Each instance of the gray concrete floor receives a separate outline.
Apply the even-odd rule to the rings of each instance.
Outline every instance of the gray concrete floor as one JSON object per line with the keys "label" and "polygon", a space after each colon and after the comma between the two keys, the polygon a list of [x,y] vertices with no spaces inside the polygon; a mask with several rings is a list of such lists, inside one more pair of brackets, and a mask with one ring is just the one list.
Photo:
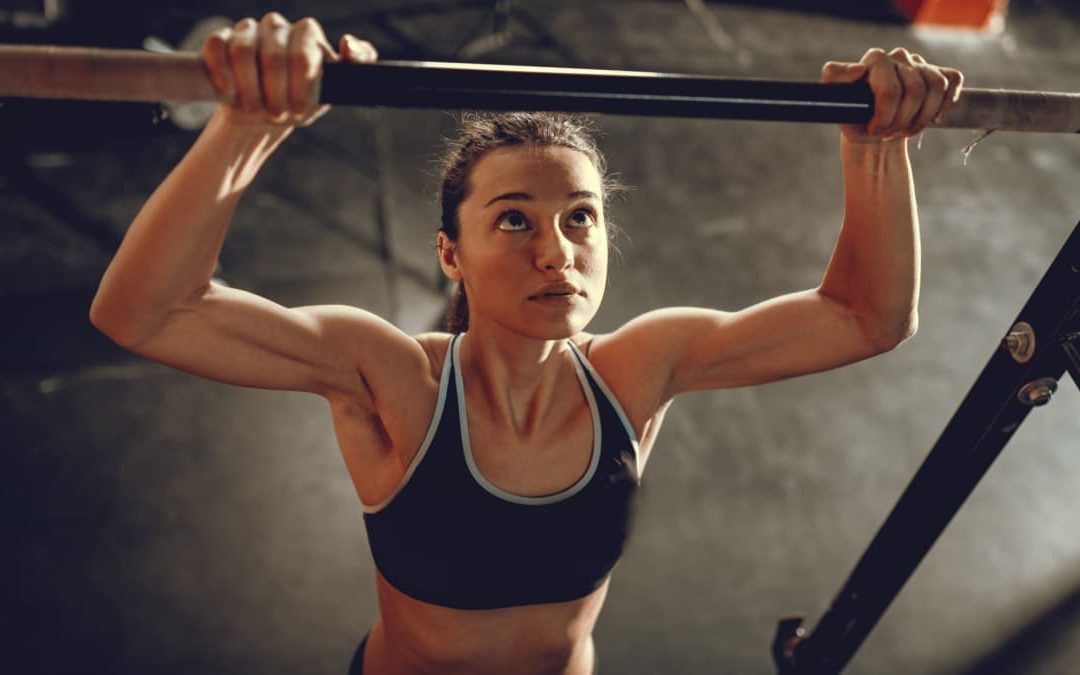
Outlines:
{"label": "gray concrete floor", "polygon": [[[0,671],[12,673],[344,673],[352,648],[377,614],[371,564],[356,498],[339,459],[323,404],[311,396],[240,389],[203,381],[127,356],[87,326],[86,314],[93,289],[126,223],[194,137],[167,124],[149,125],[145,110],[8,106],[0,110],[5,163],[0,179],[1,414],[5,429],[0,487],[3,592]],[[844,369],[761,387],[684,396],[673,408],[645,478],[645,508],[597,631],[601,673],[772,673],[768,649],[777,618],[798,611],[814,622],[832,598],[1080,215],[1080,139],[1004,132],[988,138],[963,162],[969,132],[928,132],[914,156],[925,249],[920,332],[898,351]],[[818,283],[841,220],[836,129],[812,125],[609,117],[602,120],[610,162],[635,189],[615,215],[627,233],[595,331],[610,330],[642,311],[665,305],[696,304],[731,309]],[[1066,380],[1053,404],[1032,414],[851,664],[851,673],[1072,673],[1080,651],[1080,489],[1080,393]],[[228,281],[288,304],[347,302],[389,315],[411,330],[429,326],[441,304],[431,246],[436,219],[432,159],[451,124],[443,113],[338,109],[284,146],[243,203],[221,260]],[[972,86],[1076,90],[1080,22],[1068,3],[1014,2],[1006,31],[996,38],[929,37],[900,24],[785,11],[783,2],[708,5],[731,41],[715,43],[681,2],[522,3],[576,58],[579,65],[813,80],[828,58],[857,58],[867,47],[905,45],[965,71]],[[332,19],[332,28],[370,35],[387,56],[417,53],[357,11],[390,3],[284,3],[283,11]],[[251,2],[135,12],[141,24],[115,31],[117,45],[153,32],[176,41],[193,19],[215,11],[235,17],[264,10]],[[396,28],[435,55],[447,55],[478,15],[465,12],[400,20]],[[375,199],[387,195],[399,272],[389,275],[376,247]],[[560,52],[524,37],[486,61],[564,64]],[[72,41],[105,43],[85,25]],[[384,134],[382,152],[373,157],[375,129]]]}

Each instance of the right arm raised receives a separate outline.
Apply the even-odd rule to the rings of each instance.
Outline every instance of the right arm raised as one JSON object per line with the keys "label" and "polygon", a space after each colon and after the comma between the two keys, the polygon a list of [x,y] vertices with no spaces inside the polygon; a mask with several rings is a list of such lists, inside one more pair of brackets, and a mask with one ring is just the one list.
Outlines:
{"label": "right arm raised", "polygon": [[[91,309],[91,322],[117,343],[145,357],[206,377],[239,385],[350,395],[383,379],[384,362],[399,368],[427,362],[419,343],[365,310],[337,306],[288,309],[256,295],[212,283],[212,274],[237,202],[269,155],[291,132],[294,125],[310,123],[323,112],[313,101],[324,53],[332,54],[315,22],[286,23],[279,15],[269,15],[259,23],[247,20],[207,41],[204,58],[219,90],[235,98],[236,104],[219,107],[190,151],[148,200],[133,222],[103,278]],[[342,40],[344,56],[357,61],[374,60],[374,51],[356,49],[357,41]]]}

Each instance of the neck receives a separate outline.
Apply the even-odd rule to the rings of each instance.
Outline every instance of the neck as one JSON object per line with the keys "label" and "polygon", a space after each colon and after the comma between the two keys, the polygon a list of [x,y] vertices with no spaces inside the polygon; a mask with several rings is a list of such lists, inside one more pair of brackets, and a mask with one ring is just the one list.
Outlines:
{"label": "neck", "polygon": [[460,365],[468,392],[476,396],[475,400],[483,405],[496,422],[512,427],[518,434],[527,434],[538,427],[557,400],[559,385],[568,373],[564,353],[568,348],[566,339],[544,340],[509,333],[502,328],[473,324],[462,339],[460,351]]}

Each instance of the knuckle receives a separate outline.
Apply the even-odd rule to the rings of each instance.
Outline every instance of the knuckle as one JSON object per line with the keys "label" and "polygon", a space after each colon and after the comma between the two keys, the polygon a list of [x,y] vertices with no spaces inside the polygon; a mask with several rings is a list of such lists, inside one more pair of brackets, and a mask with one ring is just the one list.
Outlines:
{"label": "knuckle", "polygon": [[238,31],[246,31],[251,30],[255,28],[257,24],[253,18],[250,17],[246,17],[238,21],[237,21],[234,27]]}
{"label": "knuckle", "polygon": [[287,60],[290,67],[300,69],[306,72],[312,68],[316,62],[316,51],[306,50],[294,50],[287,53]]}
{"label": "knuckle", "polygon": [[295,27],[304,31],[308,31],[320,28],[318,21],[312,17],[308,16],[301,19],[295,23]]}
{"label": "knuckle", "polygon": [[860,62],[868,64],[878,64],[889,60],[888,56],[884,50],[880,48],[872,48],[866,52],[860,60]]}
{"label": "knuckle", "polygon": [[883,87],[877,91],[877,98],[888,103],[899,101],[902,96],[902,89],[896,85],[890,85]]}
{"label": "knuckle", "polygon": [[228,43],[227,48],[228,55],[230,59],[243,59],[250,58],[254,52],[254,47],[250,42],[239,40],[233,40]]}
{"label": "knuckle", "polygon": [[275,11],[269,11],[262,18],[261,23],[266,26],[274,28],[280,28],[288,26],[289,24],[288,20],[281,14]]}
{"label": "knuckle", "polygon": [[923,78],[916,73],[905,79],[905,90],[911,92],[918,94],[925,94],[927,90],[927,84]]}
{"label": "knuckle", "polygon": [[936,90],[942,90],[948,87],[949,83],[949,78],[939,70],[935,69],[931,69],[924,72],[924,78],[929,86]]}
{"label": "knuckle", "polygon": [[284,52],[278,49],[268,48],[259,51],[259,61],[261,66],[266,69],[280,69],[286,64],[286,57]]}
{"label": "knuckle", "polygon": [[210,34],[205,40],[203,44],[203,51],[217,51],[223,48],[227,42],[227,34],[226,29],[220,29]]}

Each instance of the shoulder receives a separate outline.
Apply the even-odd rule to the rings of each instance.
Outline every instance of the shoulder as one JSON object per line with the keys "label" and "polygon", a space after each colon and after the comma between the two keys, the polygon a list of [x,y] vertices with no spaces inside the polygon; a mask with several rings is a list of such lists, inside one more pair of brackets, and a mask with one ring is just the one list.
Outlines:
{"label": "shoulder", "polygon": [[586,344],[588,357],[594,368],[624,402],[629,417],[646,420],[665,408],[680,390],[675,384],[679,370],[687,361],[687,355],[706,336],[715,337],[717,331],[724,331],[731,321],[732,313],[717,310],[691,307],[667,307],[640,314],[608,334],[582,334],[574,339],[579,347]]}
{"label": "shoulder", "polygon": [[419,334],[413,337],[425,353],[430,374],[435,381],[440,380],[447,357],[449,349],[455,335],[450,333],[442,332],[428,332]]}
{"label": "shoulder", "polygon": [[[327,348],[337,353],[357,373],[361,392],[369,394],[375,407],[382,408],[384,403],[396,404],[418,390],[429,390],[432,383],[437,384],[450,335],[443,333],[428,333],[409,335],[390,322],[366,310],[346,305],[321,305],[296,308],[318,332]],[[349,398],[351,392],[339,392]]]}
{"label": "shoulder", "polygon": [[645,382],[669,377],[674,363],[688,340],[699,334],[708,325],[723,321],[727,313],[686,307],[669,307],[655,310],[636,316],[612,332],[594,335],[582,334],[580,340],[588,345],[590,360],[599,368],[606,370],[629,370]]}
{"label": "shoulder", "polygon": [[599,334],[581,333],[570,339],[586,359],[593,370],[625,413],[631,425],[640,438],[652,420],[667,404],[663,396],[665,382],[662,369],[658,369],[648,351],[628,340],[618,331]]}

